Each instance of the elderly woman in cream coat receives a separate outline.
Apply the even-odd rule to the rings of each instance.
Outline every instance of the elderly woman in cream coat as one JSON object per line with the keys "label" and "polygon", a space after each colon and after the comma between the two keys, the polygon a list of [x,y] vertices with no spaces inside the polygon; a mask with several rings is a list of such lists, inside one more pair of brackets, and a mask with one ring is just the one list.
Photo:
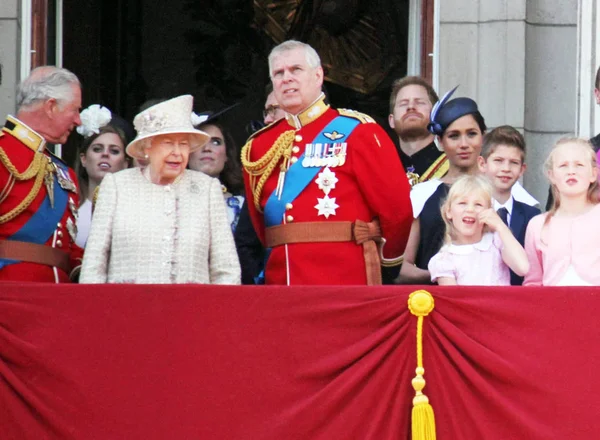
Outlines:
{"label": "elderly woman in cream coat", "polygon": [[147,167],[129,169],[105,176],[100,187],[84,257],[80,283],[129,283],[148,284],[181,283],[240,284],[240,269],[219,181],[202,173],[186,169],[190,152],[197,150],[210,138],[207,134],[192,127],[191,118],[193,96],[186,95],[160,103],[145,110],[135,117],[134,122],[138,135],[127,147],[126,152],[134,158],[147,159]]}

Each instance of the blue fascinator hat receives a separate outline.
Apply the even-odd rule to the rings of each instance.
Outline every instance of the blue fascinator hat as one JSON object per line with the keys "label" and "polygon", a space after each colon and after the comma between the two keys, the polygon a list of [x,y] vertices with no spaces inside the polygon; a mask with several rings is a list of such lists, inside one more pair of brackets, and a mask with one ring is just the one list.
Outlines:
{"label": "blue fascinator hat", "polygon": [[450,99],[458,87],[458,86],[447,92],[434,106],[431,112],[430,121],[428,125],[428,129],[433,135],[442,136],[448,126],[458,119],[469,114],[473,114],[478,123],[484,132],[485,128],[485,124],[483,118],[479,112],[476,102],[470,98],[464,97],[457,98],[450,100]]}

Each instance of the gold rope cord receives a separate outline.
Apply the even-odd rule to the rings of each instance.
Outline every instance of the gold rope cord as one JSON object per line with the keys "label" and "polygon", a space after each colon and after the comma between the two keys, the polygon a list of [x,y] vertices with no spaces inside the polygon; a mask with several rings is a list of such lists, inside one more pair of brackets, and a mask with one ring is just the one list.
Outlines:
{"label": "gold rope cord", "polygon": [[[295,130],[288,130],[281,134],[276,140],[272,146],[261,158],[253,162],[249,161],[252,143],[252,139],[242,148],[241,155],[242,165],[250,177],[250,185],[252,188],[254,205],[258,212],[262,212],[260,205],[260,199],[265,182],[271,174],[282,157],[284,158],[281,168],[281,172],[286,172],[287,162],[291,156],[292,145],[295,135]],[[255,182],[257,177],[259,177],[258,183]]]}
{"label": "gold rope cord", "polygon": [[424,378],[422,334],[423,322],[425,316],[432,312],[435,306],[433,296],[428,292],[424,290],[419,290],[409,294],[408,307],[411,313],[417,317],[417,332],[416,336],[417,354],[417,361],[416,376],[412,380],[412,385],[415,391],[415,397],[413,398],[412,421],[412,440],[436,440],[436,434],[435,419],[433,409],[429,403],[429,399],[422,391],[426,383]]}
{"label": "gold rope cord", "polygon": [[39,192],[44,180],[45,175],[52,172],[52,167],[50,159],[48,159],[48,163],[44,166],[40,166],[34,183],[31,190],[25,198],[12,210],[5,214],[0,216],[0,224],[3,224],[13,219],[19,215],[26,210],[33,201]]}
{"label": "gold rope cord", "polygon": [[14,165],[10,160],[3,149],[0,146],[0,161],[7,169],[14,178],[20,181],[27,180],[31,179],[38,174],[42,165],[42,161],[46,156],[42,153],[36,152],[32,161],[28,168],[22,173],[19,172]]}

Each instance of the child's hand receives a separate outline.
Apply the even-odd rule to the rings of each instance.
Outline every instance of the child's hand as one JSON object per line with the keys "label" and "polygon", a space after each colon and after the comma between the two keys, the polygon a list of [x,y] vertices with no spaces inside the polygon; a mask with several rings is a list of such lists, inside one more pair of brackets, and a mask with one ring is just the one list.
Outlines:
{"label": "child's hand", "polygon": [[507,227],[499,216],[494,209],[489,208],[479,213],[479,221],[484,224],[488,226],[492,232],[494,232],[504,227]]}

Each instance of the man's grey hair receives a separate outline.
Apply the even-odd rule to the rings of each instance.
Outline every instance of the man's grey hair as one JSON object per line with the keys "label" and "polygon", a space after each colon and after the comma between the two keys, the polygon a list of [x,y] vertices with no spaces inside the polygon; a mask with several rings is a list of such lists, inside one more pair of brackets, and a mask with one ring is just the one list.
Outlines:
{"label": "man's grey hair", "polygon": [[60,103],[73,99],[73,85],[81,87],[80,82],[76,75],[66,69],[53,66],[41,66],[31,71],[30,75],[21,82],[17,89],[17,110],[33,106],[39,102],[54,98]]}
{"label": "man's grey hair", "polygon": [[274,58],[280,54],[289,51],[300,48],[304,49],[307,63],[313,69],[321,66],[321,61],[319,56],[315,49],[309,45],[305,43],[295,40],[288,40],[273,48],[268,57],[269,70],[269,74],[272,78],[272,66]]}

